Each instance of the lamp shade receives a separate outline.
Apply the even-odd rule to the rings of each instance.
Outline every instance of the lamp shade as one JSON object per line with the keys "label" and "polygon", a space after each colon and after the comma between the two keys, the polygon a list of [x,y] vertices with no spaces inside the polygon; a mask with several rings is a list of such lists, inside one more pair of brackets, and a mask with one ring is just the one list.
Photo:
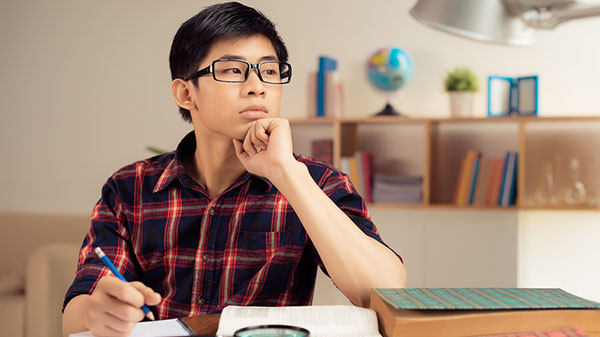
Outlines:
{"label": "lamp shade", "polygon": [[440,30],[476,40],[514,45],[530,45],[534,43],[533,29],[527,26],[518,15],[511,14],[505,7],[501,0],[418,0],[410,11],[411,15],[419,21]]}

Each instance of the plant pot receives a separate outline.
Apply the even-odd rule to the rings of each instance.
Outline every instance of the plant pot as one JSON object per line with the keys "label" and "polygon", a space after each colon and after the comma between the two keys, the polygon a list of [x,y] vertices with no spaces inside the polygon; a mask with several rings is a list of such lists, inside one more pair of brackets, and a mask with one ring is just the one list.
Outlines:
{"label": "plant pot", "polygon": [[472,117],[472,110],[474,96],[474,92],[466,91],[452,91],[448,92],[450,100],[450,115],[453,117]]}

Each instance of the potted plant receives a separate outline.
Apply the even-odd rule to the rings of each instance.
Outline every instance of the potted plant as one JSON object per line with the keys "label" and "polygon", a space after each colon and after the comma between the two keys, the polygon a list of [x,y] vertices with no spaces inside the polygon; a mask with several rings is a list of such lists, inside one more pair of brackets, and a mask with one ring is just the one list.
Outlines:
{"label": "potted plant", "polygon": [[448,73],[444,81],[445,90],[449,93],[450,100],[451,116],[456,117],[470,117],[472,114],[472,104],[475,92],[479,90],[478,80],[473,71],[466,67],[458,67]]}

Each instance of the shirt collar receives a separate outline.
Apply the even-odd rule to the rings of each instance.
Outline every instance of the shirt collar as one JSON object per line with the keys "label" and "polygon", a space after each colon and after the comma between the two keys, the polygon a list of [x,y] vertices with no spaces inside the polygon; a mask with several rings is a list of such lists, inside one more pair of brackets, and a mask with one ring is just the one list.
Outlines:
{"label": "shirt collar", "polygon": [[[158,192],[170,185],[178,176],[180,180],[185,179],[189,179],[189,177],[185,172],[183,164],[183,158],[196,150],[196,140],[194,131],[191,131],[181,140],[165,169],[158,180],[153,190],[153,193]],[[272,189],[273,185],[268,179],[246,172],[232,187],[237,186],[244,183],[251,178],[256,178],[265,184],[265,191],[268,192]]]}

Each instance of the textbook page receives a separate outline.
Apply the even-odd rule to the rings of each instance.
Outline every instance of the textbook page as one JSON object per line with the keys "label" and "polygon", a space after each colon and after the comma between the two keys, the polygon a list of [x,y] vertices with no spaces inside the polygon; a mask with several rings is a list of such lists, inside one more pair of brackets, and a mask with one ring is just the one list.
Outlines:
{"label": "textbook page", "polygon": [[[136,324],[129,337],[148,337],[171,336],[190,336],[189,332],[185,329],[178,319],[170,319],[166,320],[160,320],[156,321],[140,322]],[[95,336],[89,331],[73,334],[69,334],[69,337],[91,337]]]}
{"label": "textbook page", "polygon": [[270,324],[283,324],[301,327],[310,330],[310,337],[381,337],[376,314],[374,310],[347,305],[335,305],[331,306],[293,306],[287,307],[229,306],[224,309],[221,315],[217,332],[217,336],[232,336],[236,330],[250,326]]}

